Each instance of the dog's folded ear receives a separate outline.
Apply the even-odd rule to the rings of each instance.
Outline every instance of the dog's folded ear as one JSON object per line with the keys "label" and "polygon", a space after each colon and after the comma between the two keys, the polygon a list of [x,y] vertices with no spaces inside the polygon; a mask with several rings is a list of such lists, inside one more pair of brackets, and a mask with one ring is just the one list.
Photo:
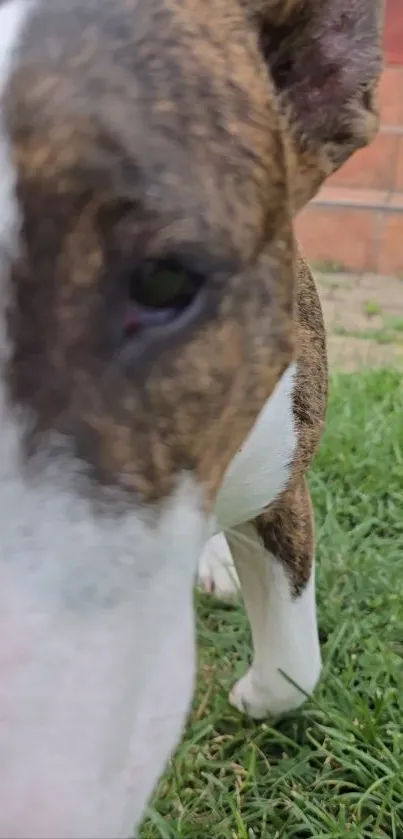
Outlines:
{"label": "dog's folded ear", "polygon": [[373,138],[378,126],[377,103],[377,87],[382,67],[382,44],[383,0],[241,0],[257,27],[260,44],[280,98],[281,107],[286,121],[286,133],[291,143],[291,167],[295,166],[293,184],[294,211],[298,210],[311,198],[325,178],[339,167],[359,148],[366,145]]}

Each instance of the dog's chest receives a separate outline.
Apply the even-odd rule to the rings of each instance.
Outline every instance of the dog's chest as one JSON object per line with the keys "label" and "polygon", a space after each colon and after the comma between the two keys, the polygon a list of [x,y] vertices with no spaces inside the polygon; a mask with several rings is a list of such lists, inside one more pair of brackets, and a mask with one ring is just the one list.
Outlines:
{"label": "dog's chest", "polygon": [[293,390],[295,385],[296,367],[294,363],[286,371],[274,392],[262,410],[252,430],[226,472],[217,500],[215,511],[217,523],[217,531],[225,530],[252,519],[263,511],[286,487],[290,477],[293,461],[298,443],[297,430],[292,406]]}

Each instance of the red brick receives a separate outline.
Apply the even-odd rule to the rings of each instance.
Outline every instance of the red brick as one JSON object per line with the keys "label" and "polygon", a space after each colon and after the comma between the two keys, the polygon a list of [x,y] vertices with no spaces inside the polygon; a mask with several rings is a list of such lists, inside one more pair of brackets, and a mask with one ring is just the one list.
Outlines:
{"label": "red brick", "polygon": [[376,235],[380,210],[371,208],[365,209],[327,204],[319,204],[311,203],[300,215],[296,222],[296,233],[302,252],[310,262],[323,262],[331,261],[338,264],[345,269],[361,272],[374,270],[376,258]]}
{"label": "red brick", "polygon": [[381,126],[392,126],[403,127],[403,68],[393,67],[386,67],[381,78],[379,88],[379,102],[381,122]]}
{"label": "red brick", "polygon": [[377,270],[380,274],[389,275],[403,275],[403,209],[399,210],[384,212],[382,216],[379,233]]}
{"label": "red brick", "polygon": [[329,185],[345,186],[372,189],[391,190],[394,185],[398,144],[400,137],[396,133],[392,133],[380,131],[374,140],[367,148],[355,153],[345,165],[328,180]]}
{"label": "red brick", "polygon": [[386,0],[385,15],[384,45],[386,60],[391,63],[403,64],[403,13],[402,0]]}
{"label": "red brick", "polygon": [[403,134],[399,139],[398,144],[396,162],[396,166],[394,184],[394,191],[403,192]]}

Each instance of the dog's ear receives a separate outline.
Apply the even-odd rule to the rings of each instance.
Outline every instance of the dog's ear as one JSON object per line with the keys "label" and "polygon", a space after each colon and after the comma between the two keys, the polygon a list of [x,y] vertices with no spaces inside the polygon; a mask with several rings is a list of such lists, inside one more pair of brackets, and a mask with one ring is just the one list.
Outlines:
{"label": "dog's ear", "polygon": [[325,178],[343,164],[354,151],[370,142],[378,128],[377,87],[382,67],[382,44],[383,0],[241,0],[257,27],[260,44],[278,93],[291,146],[291,165],[294,169],[293,188],[295,212],[310,199]]}

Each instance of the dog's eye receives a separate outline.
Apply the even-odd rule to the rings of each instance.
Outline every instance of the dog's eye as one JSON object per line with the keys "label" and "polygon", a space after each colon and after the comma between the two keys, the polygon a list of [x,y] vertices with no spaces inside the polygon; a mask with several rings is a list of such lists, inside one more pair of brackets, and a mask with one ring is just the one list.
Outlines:
{"label": "dog's eye", "polygon": [[134,301],[143,306],[157,309],[175,305],[181,301],[187,293],[191,292],[191,279],[184,268],[168,261],[161,263],[148,262],[144,265],[141,271],[131,279],[130,288],[130,298]]}
{"label": "dog's eye", "polygon": [[125,336],[128,337],[147,327],[161,327],[175,320],[191,305],[198,294],[204,282],[204,278],[195,272],[189,270],[174,259],[166,259],[159,261],[145,261],[139,269],[134,273],[129,282],[129,295],[124,326]]}

